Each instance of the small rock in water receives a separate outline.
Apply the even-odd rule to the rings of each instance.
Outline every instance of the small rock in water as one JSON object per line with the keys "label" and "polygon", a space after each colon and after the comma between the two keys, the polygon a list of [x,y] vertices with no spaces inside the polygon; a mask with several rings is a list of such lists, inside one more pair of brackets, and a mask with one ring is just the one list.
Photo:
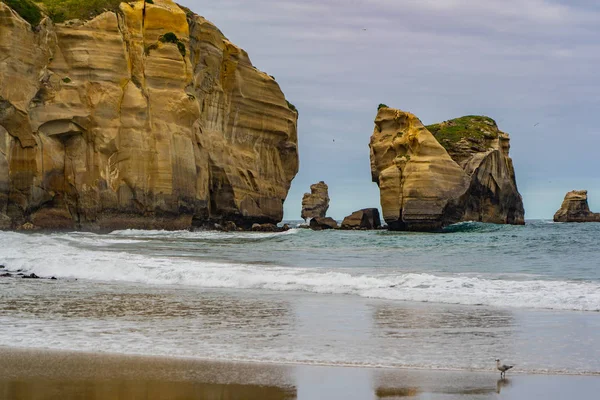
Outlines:
{"label": "small rock in water", "polygon": [[4,265],[0,265],[0,269],[4,269],[6,267]]}
{"label": "small rock in water", "polygon": [[39,276],[35,275],[37,274],[32,273],[29,275],[23,275],[23,278],[26,279],[39,279]]}
{"label": "small rock in water", "polygon": [[277,232],[278,230],[277,226],[269,223],[261,224],[256,223],[252,225],[251,230],[257,232]]}
{"label": "small rock in water", "polygon": [[49,279],[53,280],[57,280],[57,278],[53,276]]}
{"label": "small rock in water", "polygon": [[9,273],[3,273],[5,274],[0,274],[0,277],[10,277],[13,275]]}
{"label": "small rock in water", "polygon": [[237,231],[237,225],[232,221],[226,221],[222,227],[224,231],[228,232],[232,232]]}
{"label": "small rock in water", "polygon": [[315,217],[310,220],[310,224],[309,225],[312,230],[313,230],[339,229],[338,228],[337,222],[330,217],[320,218],[322,217]]}

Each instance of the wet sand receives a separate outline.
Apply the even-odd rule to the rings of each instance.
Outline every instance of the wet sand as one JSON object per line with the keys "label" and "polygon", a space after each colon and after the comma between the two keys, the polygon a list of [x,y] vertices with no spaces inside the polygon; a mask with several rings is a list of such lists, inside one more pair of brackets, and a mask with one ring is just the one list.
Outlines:
{"label": "wet sand", "polygon": [[169,399],[188,400],[205,399],[214,400],[255,399],[272,400],[295,399],[305,400],[322,399],[399,399],[404,398],[427,399],[597,399],[600,392],[600,376],[539,375],[510,375],[504,380],[499,380],[499,374],[492,372],[414,370],[259,364],[224,362],[211,362],[187,359],[145,357],[0,348],[0,400],[13,400],[88,399],[97,400],[156,400]]}

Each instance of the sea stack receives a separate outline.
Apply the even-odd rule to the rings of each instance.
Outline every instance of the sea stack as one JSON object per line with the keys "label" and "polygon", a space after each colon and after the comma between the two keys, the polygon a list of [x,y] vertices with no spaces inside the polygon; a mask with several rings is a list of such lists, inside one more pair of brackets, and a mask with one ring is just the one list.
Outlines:
{"label": "sea stack", "polygon": [[169,0],[123,2],[113,10],[64,23],[53,22],[48,16],[30,24],[4,2],[0,3],[0,153],[0,228],[15,229],[29,223],[36,229],[74,229],[107,230],[126,228],[181,229],[227,221],[249,229],[254,223],[277,223],[283,218],[283,207],[291,182],[298,170],[297,133],[297,113],[273,78],[253,66],[246,52],[229,41],[212,23]]}
{"label": "sea stack", "polygon": [[302,200],[302,206],[301,217],[305,220],[319,217],[320,218],[325,218],[329,205],[330,200],[328,193],[328,185],[321,181],[310,186],[311,193],[305,193]]}
{"label": "sea stack", "polygon": [[436,231],[447,225],[463,221],[475,221],[505,224],[524,224],[524,212],[522,199],[517,189],[513,164],[509,156],[509,135],[499,130],[492,118],[477,116],[468,116],[425,127],[417,117],[410,113],[383,106],[378,111],[375,121],[375,127],[370,143],[372,180],[379,185],[383,216],[390,230]]}
{"label": "sea stack", "polygon": [[575,190],[567,193],[559,210],[554,214],[554,222],[600,222],[600,213],[594,213],[590,211],[588,203],[587,190]]}

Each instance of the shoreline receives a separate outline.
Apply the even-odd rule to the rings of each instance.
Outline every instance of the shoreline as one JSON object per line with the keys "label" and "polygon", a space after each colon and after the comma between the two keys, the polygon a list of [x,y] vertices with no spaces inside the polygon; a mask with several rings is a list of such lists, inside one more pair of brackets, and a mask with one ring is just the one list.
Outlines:
{"label": "shoreline", "polygon": [[162,399],[166,398],[197,399],[215,398],[280,400],[289,399],[388,399],[418,396],[468,399],[475,395],[494,399],[500,392],[505,399],[522,399],[533,398],[560,399],[575,392],[578,399],[594,399],[600,389],[599,376],[560,375],[509,374],[506,379],[499,379],[499,374],[492,372],[345,367],[216,361],[165,357],[117,355],[113,354],[12,348],[0,347],[0,397],[13,400],[94,398],[98,400],[109,399]]}
{"label": "shoreline", "polygon": [[[351,369],[360,369],[391,372],[396,371],[445,373],[484,374],[497,374],[494,366],[487,369],[431,367],[407,366],[397,366],[365,364],[288,361],[251,360],[247,359],[227,359],[205,358],[194,356],[144,354],[134,353],[125,353],[64,349],[36,347],[13,347],[0,345],[0,356],[13,353],[18,355],[33,354],[45,354],[51,356],[68,356],[92,358],[104,358],[155,362],[178,363],[223,364],[263,367],[293,368],[297,367],[304,368],[328,368]],[[543,371],[538,370],[524,371],[517,369],[511,369],[510,376],[545,376],[600,377],[600,371],[594,372]]]}

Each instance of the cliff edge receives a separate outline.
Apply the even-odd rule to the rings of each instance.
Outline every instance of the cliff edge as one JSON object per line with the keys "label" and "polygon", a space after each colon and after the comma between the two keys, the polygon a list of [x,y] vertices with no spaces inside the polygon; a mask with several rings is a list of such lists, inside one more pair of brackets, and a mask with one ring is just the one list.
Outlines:
{"label": "cliff edge", "polygon": [[444,226],[461,221],[474,221],[511,224],[524,224],[524,212],[522,199],[517,189],[513,165],[509,155],[509,136],[498,129],[496,123],[488,117],[469,116],[426,127],[411,113],[383,106],[378,111],[375,121],[375,127],[370,143],[372,180],[379,186],[384,219],[391,230],[405,230],[428,231],[440,229]]}
{"label": "cliff edge", "polygon": [[41,229],[84,229],[99,230],[129,228],[162,229],[181,229],[221,221],[233,221],[239,226],[249,227],[255,223],[278,223],[283,217],[283,202],[298,168],[297,137],[297,114],[274,79],[253,66],[246,52],[229,41],[212,23],[169,0],[123,2],[111,2],[111,10],[89,15],[90,19],[77,19],[58,24],[42,13],[39,21],[27,21],[4,2],[0,3],[0,54],[4,55],[0,68],[0,228],[15,229],[27,224]]}

